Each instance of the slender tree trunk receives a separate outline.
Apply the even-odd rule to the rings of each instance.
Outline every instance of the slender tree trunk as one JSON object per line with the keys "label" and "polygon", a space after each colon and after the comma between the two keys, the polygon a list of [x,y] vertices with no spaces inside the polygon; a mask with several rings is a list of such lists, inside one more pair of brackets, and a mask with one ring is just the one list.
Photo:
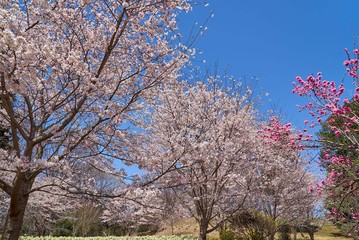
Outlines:
{"label": "slender tree trunk", "polygon": [[26,181],[25,174],[21,172],[17,177],[15,181],[14,187],[11,196],[10,205],[4,227],[3,231],[2,240],[17,240],[19,239],[23,223],[24,217],[25,212],[29,197],[28,193],[32,186],[32,181]]}
{"label": "slender tree trunk", "polygon": [[171,226],[171,235],[174,235],[174,222],[172,219],[170,224]]}

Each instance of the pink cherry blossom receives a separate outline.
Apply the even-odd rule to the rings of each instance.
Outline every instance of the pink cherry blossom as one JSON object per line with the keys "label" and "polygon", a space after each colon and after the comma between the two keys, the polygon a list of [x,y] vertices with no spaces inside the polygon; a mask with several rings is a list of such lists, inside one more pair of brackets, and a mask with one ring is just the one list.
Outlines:
{"label": "pink cherry blossom", "polygon": [[189,60],[194,50],[179,43],[176,20],[180,10],[188,11],[192,8],[186,0],[158,1],[153,0],[132,2],[123,0],[95,1],[50,1],[34,0],[30,2],[24,1],[6,1],[1,3],[0,18],[0,63],[1,101],[0,123],[10,129],[12,149],[0,152],[0,188],[10,196],[9,206],[8,225],[4,227],[3,239],[17,239],[20,233],[22,220],[29,198],[39,190],[52,192],[56,189],[66,190],[68,194],[91,194],[98,197],[113,196],[123,196],[124,192],[101,193],[96,189],[95,172],[117,176],[119,182],[123,181],[126,175],[117,162],[123,162],[129,165],[134,163],[127,154],[128,147],[133,141],[128,127],[132,114],[142,108],[142,103],[146,98],[155,99],[154,88],[175,81],[180,75],[179,71]]}

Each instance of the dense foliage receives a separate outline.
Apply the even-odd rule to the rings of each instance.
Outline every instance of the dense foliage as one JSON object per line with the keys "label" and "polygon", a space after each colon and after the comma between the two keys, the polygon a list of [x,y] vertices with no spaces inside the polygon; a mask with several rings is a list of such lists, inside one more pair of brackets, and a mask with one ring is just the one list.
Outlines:
{"label": "dense foliage", "polygon": [[[326,171],[328,175],[332,173],[332,171],[336,171],[336,167],[331,164],[330,161],[325,160],[325,155],[330,153],[335,155],[348,156],[352,162],[352,167],[343,173],[346,178],[356,174],[359,170],[359,166],[358,153],[352,149],[350,141],[344,135],[336,136],[332,129],[338,129],[345,123],[345,119],[341,116],[334,116],[329,117],[322,126],[319,136],[322,142],[322,149],[321,153],[323,160],[321,164]],[[358,235],[353,231],[352,231],[356,224],[356,219],[353,219],[351,215],[351,209],[359,209],[359,199],[354,195],[349,195],[344,198],[340,193],[346,189],[342,186],[338,186],[332,194],[329,194],[325,200],[325,206],[330,212],[333,208],[340,209],[346,217],[346,222],[339,218],[331,217],[331,220],[334,221],[344,234],[351,232],[352,235]],[[344,104],[353,111],[352,117],[359,113],[358,104],[354,101]],[[356,139],[359,139],[359,136],[356,127],[358,126],[350,126],[349,128],[354,134]],[[334,179],[336,185],[340,185],[340,179]]]}

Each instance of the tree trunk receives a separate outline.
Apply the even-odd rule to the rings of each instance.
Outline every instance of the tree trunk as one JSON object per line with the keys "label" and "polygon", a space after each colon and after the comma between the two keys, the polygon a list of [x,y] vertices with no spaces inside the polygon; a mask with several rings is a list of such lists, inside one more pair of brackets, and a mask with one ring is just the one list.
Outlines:
{"label": "tree trunk", "polygon": [[206,240],[207,238],[207,231],[209,223],[205,221],[202,221],[200,224],[200,229],[199,240]]}
{"label": "tree trunk", "polygon": [[314,240],[314,233],[316,233],[312,231],[308,231],[308,233],[310,237],[311,240]]}
{"label": "tree trunk", "polygon": [[28,193],[32,186],[32,181],[25,181],[25,173],[20,173],[17,177],[15,181],[14,187],[12,191],[10,203],[10,208],[9,206],[7,217],[4,225],[3,234],[1,238],[3,240],[17,240],[19,239],[23,223],[25,211],[29,197]]}
{"label": "tree trunk", "polygon": [[269,234],[269,238],[267,239],[271,240],[275,240],[275,236],[276,232],[274,231],[273,231]]}
{"label": "tree trunk", "polygon": [[172,220],[170,224],[171,226],[171,235],[174,235],[174,223]]}
{"label": "tree trunk", "polygon": [[297,240],[297,230],[295,225],[293,228],[293,240]]}

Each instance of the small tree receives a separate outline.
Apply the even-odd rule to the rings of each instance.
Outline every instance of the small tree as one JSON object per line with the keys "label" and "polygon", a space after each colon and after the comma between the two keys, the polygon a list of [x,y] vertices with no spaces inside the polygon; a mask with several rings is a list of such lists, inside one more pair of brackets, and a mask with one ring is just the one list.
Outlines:
{"label": "small tree", "polygon": [[157,219],[162,221],[161,222],[161,228],[170,227],[171,231],[171,235],[175,235],[174,228],[176,223],[181,219],[185,218],[186,216],[181,206],[177,201],[176,193],[170,188],[165,188],[160,190],[159,195],[160,200],[161,198],[162,205],[161,218]]}
{"label": "small tree", "polygon": [[101,235],[101,216],[103,209],[99,206],[95,206],[93,203],[90,202],[82,204],[82,206],[75,210],[73,218],[73,235],[75,236],[79,236],[83,237],[90,236]]}

